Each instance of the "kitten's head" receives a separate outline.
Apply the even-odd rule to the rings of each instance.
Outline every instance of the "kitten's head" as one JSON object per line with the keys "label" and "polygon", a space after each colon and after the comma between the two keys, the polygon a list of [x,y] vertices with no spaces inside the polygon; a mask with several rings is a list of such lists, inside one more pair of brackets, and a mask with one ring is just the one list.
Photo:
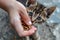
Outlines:
{"label": "kitten's head", "polygon": [[[53,7],[47,8],[47,7],[45,7],[45,6],[36,2],[35,4],[32,5],[32,6],[30,6],[32,3],[29,0],[27,0],[28,2],[27,2],[27,6],[30,11],[29,12],[30,12],[29,14],[33,17],[31,17],[33,19],[33,21],[38,20],[40,21],[41,20],[41,21],[46,21],[51,15],[54,11],[56,9],[56,6],[52,6]],[[33,12],[31,12],[31,9]],[[35,5],[37,3],[37,5]],[[36,1],[36,0],[35,1]],[[30,4],[29,3],[30,3]],[[30,13],[31,13],[31,14]],[[39,15],[38,15],[39,14]]]}

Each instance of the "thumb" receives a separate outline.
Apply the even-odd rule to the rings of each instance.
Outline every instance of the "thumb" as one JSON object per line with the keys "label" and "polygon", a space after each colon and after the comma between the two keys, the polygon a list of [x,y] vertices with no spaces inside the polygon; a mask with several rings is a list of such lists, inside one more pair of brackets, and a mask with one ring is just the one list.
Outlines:
{"label": "thumb", "polygon": [[23,13],[20,13],[20,15],[22,19],[22,20],[25,24],[29,26],[30,25],[32,25],[32,23],[29,16],[27,12]]}

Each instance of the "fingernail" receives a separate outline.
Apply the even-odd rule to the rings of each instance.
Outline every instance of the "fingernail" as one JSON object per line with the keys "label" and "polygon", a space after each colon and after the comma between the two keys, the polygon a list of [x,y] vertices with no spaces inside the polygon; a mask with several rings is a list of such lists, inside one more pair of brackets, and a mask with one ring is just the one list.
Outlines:
{"label": "fingernail", "polygon": [[32,23],[33,22],[29,21],[28,24],[31,25]]}

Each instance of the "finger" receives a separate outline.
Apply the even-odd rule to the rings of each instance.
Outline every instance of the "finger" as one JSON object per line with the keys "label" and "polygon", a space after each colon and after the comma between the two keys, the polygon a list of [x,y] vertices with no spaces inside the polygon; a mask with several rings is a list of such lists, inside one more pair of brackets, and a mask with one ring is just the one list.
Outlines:
{"label": "finger", "polygon": [[29,16],[26,9],[21,3],[17,2],[19,6],[21,6],[19,10],[20,15],[22,19],[27,25],[31,25],[32,24]]}

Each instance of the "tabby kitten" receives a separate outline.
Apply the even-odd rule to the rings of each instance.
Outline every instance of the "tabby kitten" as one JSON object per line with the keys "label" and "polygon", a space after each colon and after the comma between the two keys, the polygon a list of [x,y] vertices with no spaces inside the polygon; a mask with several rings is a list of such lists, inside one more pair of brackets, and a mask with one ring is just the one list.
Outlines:
{"label": "tabby kitten", "polygon": [[[27,12],[28,12],[30,17],[33,24],[36,23],[43,23],[44,22],[49,18],[56,8],[56,6],[51,6],[53,7],[48,8],[41,4],[36,2],[36,1],[37,0],[33,1],[33,3],[29,0],[27,0],[26,4]],[[24,27],[25,29],[29,29],[31,27]]]}
{"label": "tabby kitten", "polygon": [[[27,12],[28,12],[32,22],[33,23],[32,25],[28,26],[27,25],[23,23],[23,27],[25,30],[29,30],[31,27],[33,25],[36,23],[43,23],[44,22],[49,18],[56,8],[57,7],[53,6],[49,8],[48,8],[43,5],[36,2],[36,0],[35,1],[31,3],[31,1],[29,0],[27,0],[26,4]],[[40,40],[40,37],[38,32],[34,33],[31,37],[32,37],[32,40]],[[29,35],[28,38],[30,38]]]}

